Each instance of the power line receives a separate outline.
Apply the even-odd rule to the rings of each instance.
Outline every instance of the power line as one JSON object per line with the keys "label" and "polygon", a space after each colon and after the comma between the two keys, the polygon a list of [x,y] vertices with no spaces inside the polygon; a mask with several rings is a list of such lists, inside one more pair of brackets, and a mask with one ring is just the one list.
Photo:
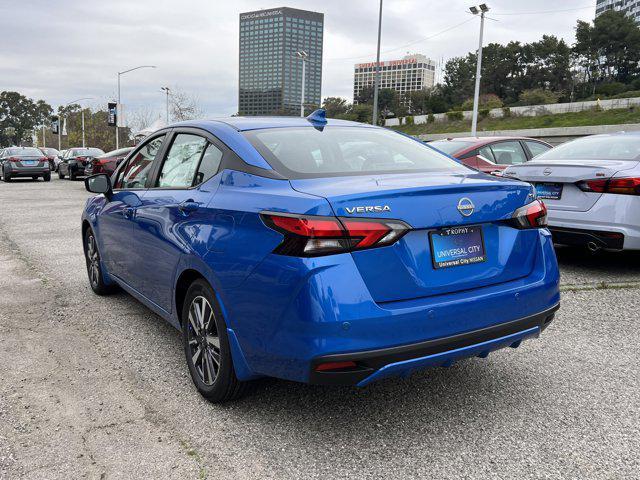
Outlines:
{"label": "power line", "polygon": [[[469,22],[474,20],[474,16],[464,21],[452,26],[445,29],[434,34],[408,43],[394,48],[382,51],[381,53],[385,54],[400,50],[418,43],[424,42],[443,34],[449,31],[459,27]],[[372,55],[367,54],[353,57],[337,58],[330,58],[326,61],[338,61],[355,60],[363,58],[368,58]]]}

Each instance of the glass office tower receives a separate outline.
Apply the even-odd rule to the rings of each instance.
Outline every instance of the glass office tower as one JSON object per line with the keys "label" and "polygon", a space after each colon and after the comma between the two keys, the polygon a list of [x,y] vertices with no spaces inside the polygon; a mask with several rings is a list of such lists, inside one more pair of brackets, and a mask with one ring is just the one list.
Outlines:
{"label": "glass office tower", "polygon": [[284,7],[240,14],[239,83],[239,115],[299,115],[300,111],[302,76],[302,61],[296,52],[303,51],[308,55],[305,70],[305,107],[307,114],[320,106],[321,92],[323,31],[323,14],[314,12]]}

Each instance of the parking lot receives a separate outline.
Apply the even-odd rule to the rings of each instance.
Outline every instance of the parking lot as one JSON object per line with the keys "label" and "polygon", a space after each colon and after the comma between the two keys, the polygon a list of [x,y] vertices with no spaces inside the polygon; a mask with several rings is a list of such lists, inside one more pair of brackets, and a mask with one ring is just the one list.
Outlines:
{"label": "parking lot", "polygon": [[178,332],[126,294],[102,298],[93,294],[87,282],[80,236],[80,216],[87,194],[82,183],[53,178],[50,183],[21,181],[0,185],[0,478],[295,478],[637,478],[640,471],[640,322],[640,254],[591,254],[559,248],[563,294],[562,309],[541,339],[445,369],[431,369],[406,379],[394,379],[361,389],[316,387],[275,380],[259,381],[254,394],[233,404],[213,405],[199,397],[189,377]]}

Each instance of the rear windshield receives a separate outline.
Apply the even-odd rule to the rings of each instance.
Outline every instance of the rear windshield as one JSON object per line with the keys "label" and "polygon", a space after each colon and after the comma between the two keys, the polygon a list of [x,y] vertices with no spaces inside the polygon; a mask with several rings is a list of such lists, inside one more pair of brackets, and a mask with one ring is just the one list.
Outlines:
{"label": "rear windshield", "polygon": [[45,147],[39,149],[47,155],[53,155],[51,156],[59,155],[60,153],[59,151],[53,148],[43,148]]}
{"label": "rear windshield", "polygon": [[616,135],[614,136],[594,136],[581,138],[558,146],[553,149],[535,157],[535,160],[553,161],[568,160],[640,160],[640,136],[627,136]]}
{"label": "rear windshield", "polygon": [[24,148],[9,148],[5,151],[8,155],[20,157],[21,156],[28,156],[30,157],[35,156],[42,157],[43,155],[39,149],[31,147],[26,147]]}
{"label": "rear windshield", "polygon": [[104,152],[103,150],[96,148],[78,148],[76,149],[72,149],[70,153],[71,156],[95,156],[103,154]]}
{"label": "rear windshield", "polygon": [[447,154],[451,155],[457,151],[465,149],[474,145],[474,142],[458,141],[438,140],[440,141],[434,141],[429,143],[429,145]]}
{"label": "rear windshield", "polygon": [[305,178],[352,175],[441,171],[469,172],[466,167],[419,142],[394,132],[385,129],[358,127],[326,127],[322,130],[311,127],[296,127],[253,130],[243,133],[276,171],[288,178]]}

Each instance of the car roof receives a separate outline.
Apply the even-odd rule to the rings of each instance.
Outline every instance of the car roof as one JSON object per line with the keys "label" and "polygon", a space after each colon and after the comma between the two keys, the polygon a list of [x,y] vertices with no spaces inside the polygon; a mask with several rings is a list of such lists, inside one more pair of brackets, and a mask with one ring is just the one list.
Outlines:
{"label": "car roof", "polygon": [[[286,116],[281,117],[267,116],[262,117],[228,117],[216,118],[208,120],[196,120],[180,122],[169,126],[190,126],[207,130],[214,129],[222,124],[227,125],[238,131],[244,131],[260,129],[273,128],[302,127],[312,127],[316,125],[306,118]],[[327,119],[326,126],[343,126],[366,127],[373,128],[371,125],[363,124],[356,122],[334,119]]]}
{"label": "car roof", "polygon": [[460,142],[471,142],[477,145],[482,145],[498,141],[513,140],[526,140],[541,141],[536,139],[528,137],[514,136],[490,136],[486,137],[460,137],[441,139],[440,140],[448,141],[453,142],[459,141]]}

